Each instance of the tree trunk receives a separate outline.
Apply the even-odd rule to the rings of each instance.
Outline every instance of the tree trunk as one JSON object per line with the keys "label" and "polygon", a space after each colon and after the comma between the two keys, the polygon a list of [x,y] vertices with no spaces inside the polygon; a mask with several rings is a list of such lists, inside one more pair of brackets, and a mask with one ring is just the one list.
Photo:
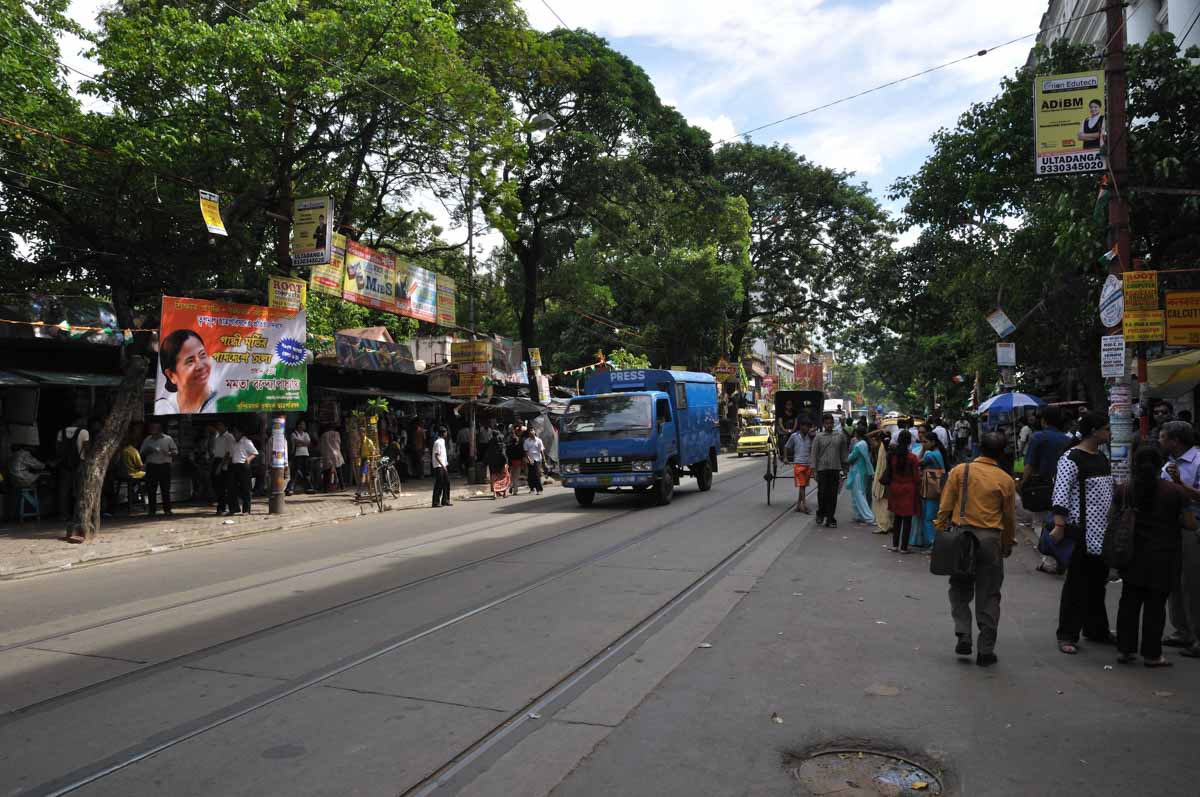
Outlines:
{"label": "tree trunk", "polygon": [[538,282],[540,261],[543,248],[540,233],[536,231],[531,241],[526,245],[515,248],[522,270],[523,279],[522,294],[522,310],[520,320],[520,330],[522,338],[522,344],[526,352],[532,347],[538,347],[535,330],[535,316],[538,299]]}
{"label": "tree trunk", "polygon": [[134,355],[129,357],[116,400],[99,433],[89,442],[80,465],[81,480],[76,511],[68,529],[70,536],[92,543],[99,533],[101,501],[105,477],[110,461],[120,448],[135,409],[142,400],[142,390],[149,361],[142,355]]}
{"label": "tree trunk", "polygon": [[748,330],[753,309],[749,286],[747,286],[745,296],[737,318],[732,327],[730,339],[730,349],[727,356],[731,362],[738,360]]}

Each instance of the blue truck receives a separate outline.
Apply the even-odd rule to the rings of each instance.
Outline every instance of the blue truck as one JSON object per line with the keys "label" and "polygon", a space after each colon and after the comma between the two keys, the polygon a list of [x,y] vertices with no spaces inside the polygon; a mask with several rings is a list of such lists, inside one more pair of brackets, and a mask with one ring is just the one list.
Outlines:
{"label": "blue truck", "polygon": [[560,473],[564,487],[573,488],[579,505],[591,506],[597,493],[626,489],[652,493],[658,505],[668,504],[682,475],[695,476],[700,491],[710,490],[717,467],[720,438],[716,380],[711,374],[649,369],[598,372],[587,380],[584,394],[570,400],[562,421],[559,447]]}

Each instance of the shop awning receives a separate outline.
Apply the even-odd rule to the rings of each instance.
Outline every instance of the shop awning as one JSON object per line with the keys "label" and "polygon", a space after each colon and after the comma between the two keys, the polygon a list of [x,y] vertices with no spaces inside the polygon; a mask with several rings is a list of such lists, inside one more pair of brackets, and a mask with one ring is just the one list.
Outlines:
{"label": "shop awning", "polygon": [[1151,387],[1155,388],[1178,385],[1182,386],[1200,381],[1200,349],[1181,352],[1147,362],[1147,380]]}
{"label": "shop awning", "polygon": [[364,388],[345,388],[322,386],[312,388],[316,391],[322,391],[339,395],[375,398],[385,398],[390,400],[417,403],[440,403],[457,404],[461,401],[449,397],[403,391],[393,391]]}
{"label": "shop awning", "polygon": [[21,377],[25,377],[39,384],[62,386],[91,387],[117,387],[122,383],[123,377],[118,374],[113,374],[54,372],[21,369],[11,372]]}
{"label": "shop awning", "polygon": [[9,387],[36,387],[38,383],[28,378],[15,373],[4,371],[0,371],[0,386]]}

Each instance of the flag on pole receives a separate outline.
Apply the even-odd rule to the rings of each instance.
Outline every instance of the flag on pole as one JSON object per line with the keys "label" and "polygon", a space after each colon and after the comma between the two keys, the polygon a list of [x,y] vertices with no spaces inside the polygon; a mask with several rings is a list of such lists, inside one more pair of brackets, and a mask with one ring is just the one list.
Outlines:
{"label": "flag on pole", "polygon": [[955,384],[963,384],[965,381],[965,376],[960,374],[959,374],[952,377],[952,382]]}

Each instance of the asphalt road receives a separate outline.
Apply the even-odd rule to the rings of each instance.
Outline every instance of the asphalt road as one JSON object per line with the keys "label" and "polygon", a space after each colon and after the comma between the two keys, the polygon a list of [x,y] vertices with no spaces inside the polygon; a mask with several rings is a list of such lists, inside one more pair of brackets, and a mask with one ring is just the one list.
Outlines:
{"label": "asphalt road", "polygon": [[460,503],[451,509],[412,511],[179,552],[0,586],[0,794],[160,795],[768,795],[867,795],[859,774],[813,788],[796,756],[827,748],[882,750],[926,766],[952,795],[1196,794],[1200,664],[1181,658],[1166,672],[1116,666],[1111,649],[1088,646],[1076,657],[1062,656],[1053,644],[1059,580],[1033,572],[1034,553],[1023,547],[1009,560],[996,668],[982,669],[954,656],[944,579],[929,576],[925,557],[889,554],[881,538],[849,523],[843,500],[841,529],[817,529],[778,500],[766,506],[762,460],[727,459],[710,493],[684,482],[671,507],[652,507],[630,497],[603,497],[584,511],[558,486],[542,497]]}
{"label": "asphalt road", "polygon": [[[632,496],[603,496],[589,509],[578,508],[571,493],[554,485],[545,496],[462,502],[450,509],[409,511],[167,554],[0,586],[0,794],[260,794],[545,793],[718,624],[801,528],[784,505],[766,506],[762,460],[726,459],[711,492],[701,493],[686,479],[669,507],[654,507]],[[510,764],[534,746],[536,764],[513,771]],[[550,715],[582,711],[581,719],[549,722]]]}

